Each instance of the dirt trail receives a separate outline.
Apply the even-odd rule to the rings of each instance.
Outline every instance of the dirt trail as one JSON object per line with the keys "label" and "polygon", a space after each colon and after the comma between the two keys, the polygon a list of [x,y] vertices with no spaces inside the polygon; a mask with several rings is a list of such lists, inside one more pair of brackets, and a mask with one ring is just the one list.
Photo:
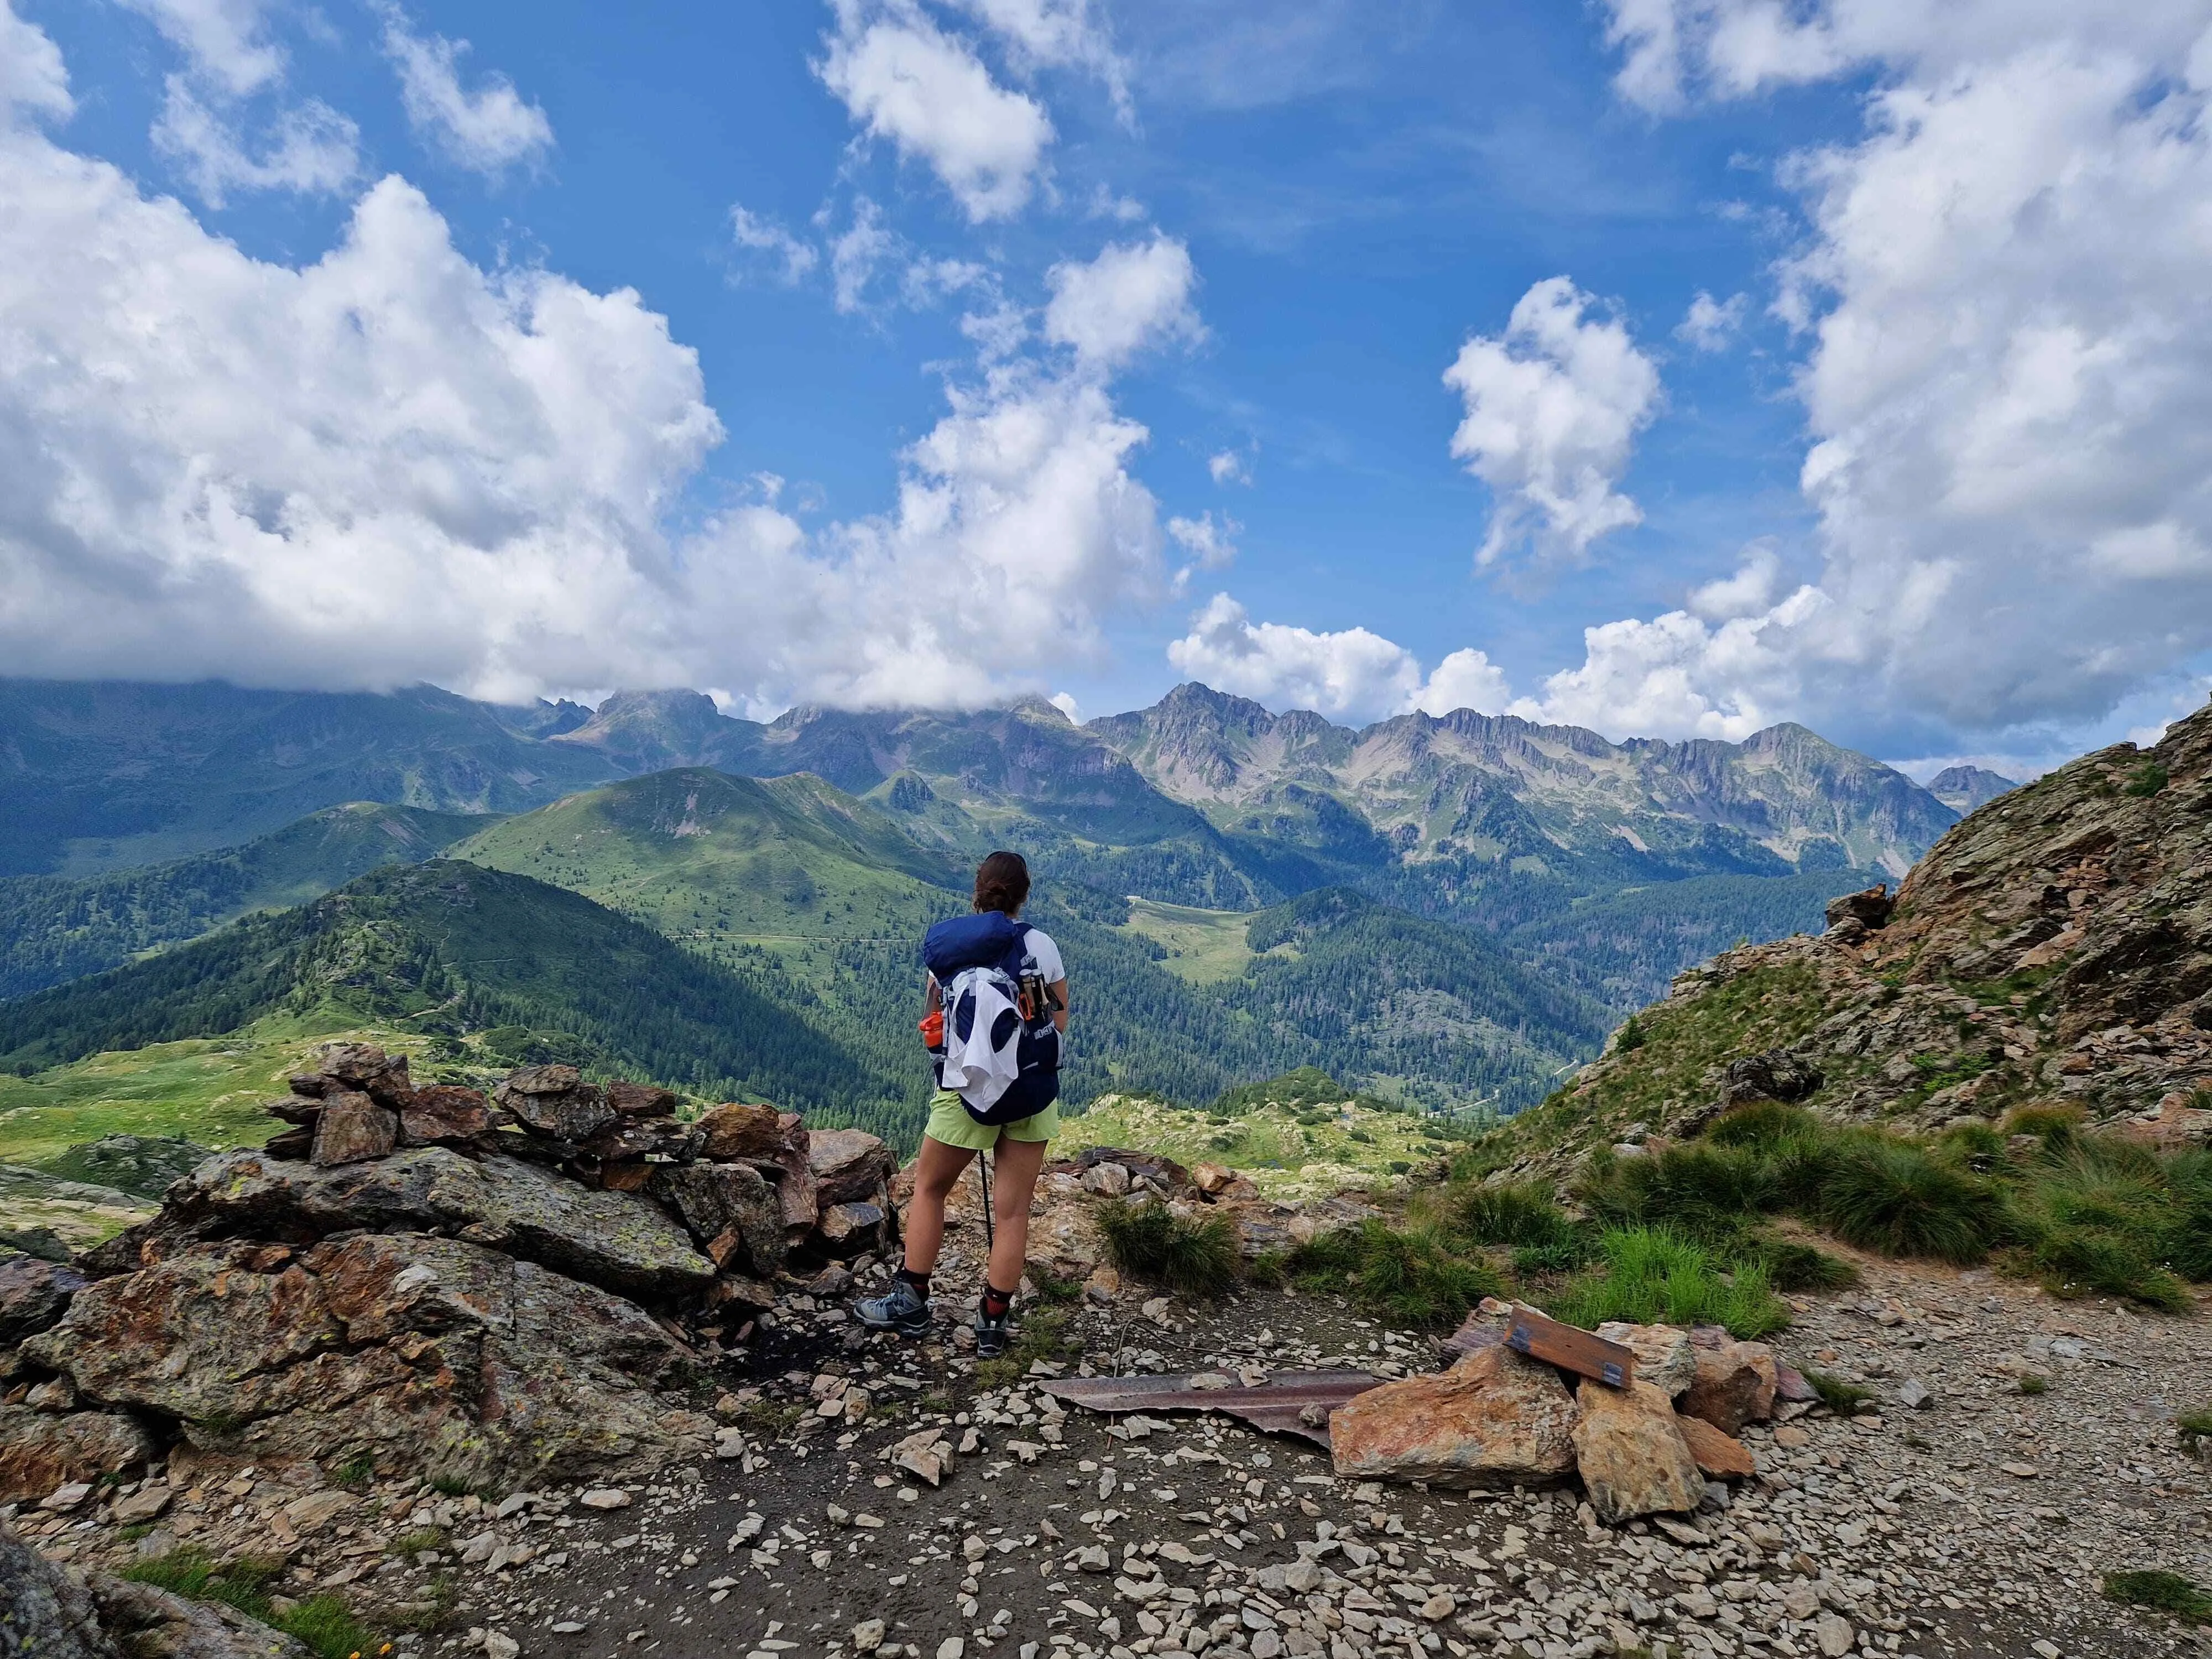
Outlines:
{"label": "dirt trail", "polygon": [[[1210,1653],[1255,1659],[1491,1654],[1569,1659],[1592,1654],[2143,1656],[2197,1650],[2197,1638],[2162,1615],[2119,1609],[2097,1594],[2103,1571],[2156,1566],[2212,1579],[2211,1480],[2179,1447],[2172,1411],[2212,1399],[2212,1340],[2203,1322],[2140,1316],[2106,1303],[2061,1304],[2001,1278],[1865,1261],[1862,1284],[1841,1296],[1803,1299],[1784,1352],[1874,1390],[1880,1413],[1839,1420],[1823,1413],[1746,1432],[1762,1470],[1721,1512],[1614,1532],[1589,1523],[1572,1492],[1461,1496],[1337,1482],[1319,1449],[1215,1418],[1178,1417],[1130,1431],[1077,1412],[1059,1423],[1033,1386],[976,1391],[973,1365],[950,1341],[917,1346],[856,1333],[826,1310],[747,1412],[747,1458],[688,1467],[607,1514],[555,1495],[502,1521],[461,1520],[453,1536],[535,1549],[533,1559],[496,1574],[468,1568],[452,1637],[424,1638],[433,1649],[554,1656],[849,1659],[872,1640],[911,1659],[1058,1659]],[[1096,1370],[1343,1364],[1427,1368],[1431,1347],[1360,1319],[1333,1298],[1257,1293],[1210,1309],[1168,1309],[1169,1325],[1097,1308],[1073,1312],[1069,1328]],[[938,1490],[890,1468],[885,1450],[929,1422],[971,1449]],[[866,1391],[872,1407],[856,1427],[818,1415],[818,1376]],[[1930,1396],[1918,1411],[1896,1402],[1908,1382]],[[2021,1373],[2047,1379],[2043,1393],[2021,1393]],[[393,1580],[442,1570],[390,1565]]]}

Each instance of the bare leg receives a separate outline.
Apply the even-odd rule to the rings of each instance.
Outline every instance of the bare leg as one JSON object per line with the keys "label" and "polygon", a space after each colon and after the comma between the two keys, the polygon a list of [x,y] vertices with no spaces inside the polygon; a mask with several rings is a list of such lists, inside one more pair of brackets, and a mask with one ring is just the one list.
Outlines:
{"label": "bare leg", "polygon": [[[908,1271],[925,1276],[933,1270],[942,1245],[946,1202],[953,1188],[975,1153],[924,1136],[917,1160],[915,1196],[905,1218],[904,1262]],[[1026,1220],[1026,1201],[1022,1213]]]}
{"label": "bare leg", "polygon": [[1030,1206],[1048,1142],[1014,1140],[1003,1135],[997,1141],[993,1164],[994,1179],[993,1206],[995,1236],[988,1262],[988,1282],[992,1286],[1010,1291],[1018,1285],[1024,1267]]}

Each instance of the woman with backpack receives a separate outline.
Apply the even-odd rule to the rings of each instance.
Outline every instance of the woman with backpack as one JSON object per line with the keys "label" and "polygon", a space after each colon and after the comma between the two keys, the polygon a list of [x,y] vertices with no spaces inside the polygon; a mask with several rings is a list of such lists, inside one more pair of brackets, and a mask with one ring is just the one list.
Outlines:
{"label": "woman with backpack", "polygon": [[857,1304],[854,1316],[867,1328],[920,1338],[933,1327],[929,1281],[941,1249],[947,1200],[967,1164],[979,1153],[990,1153],[992,1237],[982,1297],[974,1328],[978,1357],[994,1358],[1008,1345],[1012,1300],[1024,1273],[1030,1208],[1048,1144],[1060,1125],[1056,1100],[1060,1045],[1068,1021],[1067,980],[1060,950],[1048,935],[1017,920],[1030,890],[1029,871],[1018,854],[995,850],[981,863],[975,879],[972,915],[933,927],[925,943],[929,1015],[922,1023],[939,1076],[917,1160],[914,1197],[905,1216],[904,1262],[887,1293]]}

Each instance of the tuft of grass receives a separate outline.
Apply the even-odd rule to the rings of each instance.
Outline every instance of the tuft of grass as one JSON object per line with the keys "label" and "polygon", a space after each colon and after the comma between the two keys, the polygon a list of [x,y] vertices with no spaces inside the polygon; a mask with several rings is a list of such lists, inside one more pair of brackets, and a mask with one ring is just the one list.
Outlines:
{"label": "tuft of grass", "polygon": [[1007,1387],[1024,1376],[1035,1360],[1061,1361],[1080,1348],[1080,1342],[1068,1334],[1068,1314],[1057,1310],[1037,1308],[1026,1314],[1018,1323],[1006,1352],[997,1358],[977,1362],[975,1375],[979,1386],[987,1389]]}
{"label": "tuft of grass", "polygon": [[2205,1442],[2212,1440],[2212,1408],[2201,1408],[2177,1413],[2173,1420],[2185,1444],[2192,1452],[2199,1449]]}
{"label": "tuft of grass", "polygon": [[1825,1373],[1807,1370],[1802,1374],[1826,1407],[1838,1417],[1853,1415],[1861,1405],[1873,1397],[1870,1391]]}
{"label": "tuft of grass", "polygon": [[1723,1275],[1699,1243],[1663,1228],[1609,1228],[1599,1241],[1602,1265],[1572,1283],[1555,1300],[1554,1314],[1568,1322],[1589,1328],[1607,1321],[1723,1325],[1739,1338],[1756,1338],[1782,1329],[1790,1322],[1789,1309],[1772,1294],[1765,1268],[1747,1263],[1731,1275]]}
{"label": "tuft of grass", "polygon": [[2039,1396],[2047,1393],[2049,1387],[2049,1378],[2042,1375],[2032,1373],[2024,1373],[2018,1378],[2017,1388],[2021,1395],[2028,1396]]}
{"label": "tuft of grass", "polygon": [[427,1551],[443,1549],[448,1537],[445,1528],[431,1526],[410,1530],[396,1536],[387,1547],[388,1553],[396,1556],[410,1556]]}
{"label": "tuft of grass", "polygon": [[1821,1186],[1819,1200],[1820,1218],[1848,1243],[1895,1256],[1930,1258],[1963,1266],[1981,1261],[2003,1233],[2003,1204],[2000,1192],[1984,1178],[1933,1158],[1924,1148],[1900,1139],[1866,1139],[1840,1153]]}
{"label": "tuft of grass", "polygon": [[1445,1235],[1434,1228],[1394,1229],[1376,1218],[1321,1236],[1291,1251],[1286,1268],[1303,1287],[1348,1293],[1355,1302],[1395,1322],[1425,1329],[1455,1325],[1484,1297],[1500,1294],[1505,1286],[1492,1270],[1465,1255]]}
{"label": "tuft of grass", "polygon": [[2118,1140],[2083,1138],[2053,1157],[2015,1199],[2015,1218],[2028,1240],[2026,1255],[2046,1289],[2061,1297],[2097,1292],[2119,1296],[2169,1313],[2186,1313],[2194,1304],[2186,1286],[2163,1262],[2174,1233],[2172,1198],[2167,1174],[2155,1153]]}
{"label": "tuft of grass", "polygon": [[1578,1196],[1603,1220],[1619,1225],[1646,1225],[1666,1222],[1688,1232],[1731,1230],[1741,1218],[1778,1207],[1784,1196],[1773,1160],[1763,1149],[1698,1143],[1626,1159],[1604,1152],[1593,1157],[1579,1186]]}
{"label": "tuft of grass", "polygon": [[2131,771],[2121,792],[2125,796],[2135,798],[2149,798],[2162,793],[2170,784],[2170,775],[2166,768],[2154,760],[2148,760]]}
{"label": "tuft of grass", "polygon": [[199,1552],[181,1549],[159,1559],[134,1565],[122,1576],[191,1599],[222,1603],[299,1639],[324,1659],[356,1659],[375,1650],[379,1639],[353,1615],[343,1599],[328,1593],[301,1601],[280,1613],[272,1605],[270,1589],[283,1572],[283,1561],[249,1558],[218,1564]]}
{"label": "tuft of grass", "polygon": [[1030,1267],[1029,1274],[1039,1301],[1048,1304],[1066,1304],[1080,1299],[1084,1285],[1079,1279],[1060,1277],[1041,1265]]}
{"label": "tuft of grass", "polygon": [[1114,1263],[1121,1271],[1160,1282],[1179,1294],[1194,1298],[1213,1298],[1233,1288],[1240,1277],[1241,1260],[1235,1225],[1225,1218],[1184,1218],[1160,1203],[1136,1205],[1123,1201],[1102,1206],[1097,1218]]}
{"label": "tuft of grass", "polygon": [[1473,1184],[1449,1208],[1450,1219],[1456,1230],[1477,1244],[1540,1248],[1554,1246],[1571,1236],[1576,1230],[1547,1188],[1532,1182],[1495,1185]]}
{"label": "tuft of grass", "polygon": [[2085,1115],[2081,1106],[2068,1104],[2038,1104],[2016,1108],[2003,1120],[2003,1133],[2008,1135],[2027,1134],[2037,1137],[2045,1152],[2063,1152],[2073,1146],[2080,1136]]}
{"label": "tuft of grass", "polygon": [[1819,1133],[1819,1121],[1803,1108],[1771,1101],[1758,1101],[1733,1109],[1709,1125],[1702,1138],[1715,1146],[1773,1148],[1789,1141],[1807,1139]]}
{"label": "tuft of grass", "polygon": [[2212,1597],[2189,1578],[2169,1571],[2153,1570],[2117,1571],[2103,1575],[2102,1591],[2106,1598],[2117,1602],[2167,1613],[2196,1624],[2212,1624]]}
{"label": "tuft of grass", "polygon": [[360,1452],[343,1461],[331,1470],[330,1478],[334,1485],[356,1492],[365,1491],[373,1481],[374,1472],[373,1458],[366,1452]]}
{"label": "tuft of grass", "polygon": [[1816,1247],[1784,1239],[1756,1228],[1745,1234],[1737,1249],[1718,1252],[1725,1258],[1733,1255],[1764,1268],[1772,1289],[1783,1291],[1840,1290],[1856,1283],[1861,1276],[1852,1265]]}

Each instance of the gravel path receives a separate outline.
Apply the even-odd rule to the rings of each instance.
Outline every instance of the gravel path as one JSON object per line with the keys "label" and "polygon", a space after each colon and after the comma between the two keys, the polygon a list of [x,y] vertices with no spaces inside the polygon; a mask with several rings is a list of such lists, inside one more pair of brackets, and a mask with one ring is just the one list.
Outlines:
{"label": "gravel path", "polygon": [[[599,1659],[644,1654],[849,1659],[872,1650],[910,1659],[1132,1659],[1133,1655],[1364,1659],[1370,1655],[1653,1655],[2144,1656],[2197,1650],[2199,1638],[2162,1615],[2115,1607],[2096,1589],[2103,1571],[2154,1565],[2212,1580],[2206,1471],[2181,1451],[2171,1413],[2212,1396],[2208,1328],[2093,1303],[2061,1304],[2001,1278],[1863,1261],[1864,1282],[1839,1297],[1808,1299],[1780,1345],[1795,1359],[1874,1390],[1877,1409],[1843,1420],[1820,1411],[1746,1433],[1762,1470],[1722,1511],[1615,1532],[1595,1525],[1573,1493],[1443,1494],[1337,1482],[1318,1449],[1209,1417],[1155,1418],[1130,1425],[1069,1414],[1025,1384],[980,1393],[954,1343],[914,1346],[824,1328],[818,1358],[763,1385],[718,1460],[625,1493],[626,1507],[599,1514],[561,1494],[489,1523],[461,1514],[453,1536],[533,1558],[495,1573],[468,1570],[452,1637],[428,1638],[431,1650]],[[1158,1309],[1160,1321],[1086,1308],[1072,1323],[1094,1369],[1431,1364],[1429,1345],[1384,1331],[1329,1299],[1258,1294],[1212,1310]],[[934,1489],[885,1461],[896,1442],[933,1425],[957,1449],[955,1469]]]}

